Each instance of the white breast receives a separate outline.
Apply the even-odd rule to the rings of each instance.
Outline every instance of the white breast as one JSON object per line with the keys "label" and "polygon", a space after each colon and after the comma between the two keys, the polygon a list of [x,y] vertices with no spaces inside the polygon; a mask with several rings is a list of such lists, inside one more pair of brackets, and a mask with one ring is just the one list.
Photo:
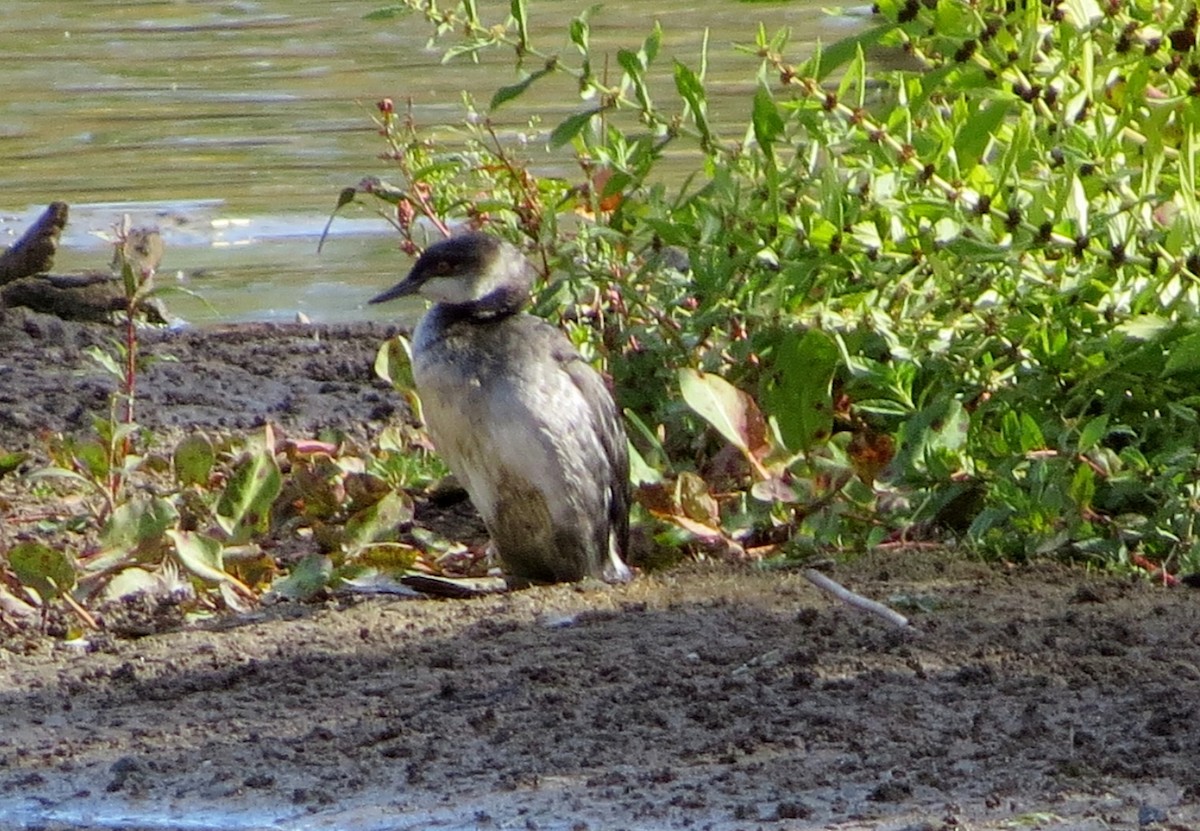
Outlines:
{"label": "white breast", "polygon": [[426,326],[433,314],[423,320],[414,340],[414,374],[427,419],[427,427],[439,451],[467,489],[485,521],[495,518],[496,499],[507,480],[517,477],[545,494],[556,525],[597,521],[607,510],[607,504],[595,497],[598,482],[607,482],[612,475],[600,440],[594,402],[588,402],[566,372],[549,359],[534,361],[504,359],[510,351],[505,341],[510,331],[467,328],[474,342],[466,343],[454,335],[436,340]]}

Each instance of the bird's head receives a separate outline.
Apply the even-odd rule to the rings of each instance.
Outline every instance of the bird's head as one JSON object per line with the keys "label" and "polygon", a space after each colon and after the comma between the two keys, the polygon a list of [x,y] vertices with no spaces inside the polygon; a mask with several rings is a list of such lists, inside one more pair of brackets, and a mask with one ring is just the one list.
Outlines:
{"label": "bird's head", "polygon": [[528,298],[532,283],[532,270],[522,254],[512,245],[482,233],[467,233],[432,244],[419,258],[404,280],[372,299],[370,303],[379,303],[403,296],[417,294],[436,303],[468,308],[479,315],[501,314],[519,309]]}

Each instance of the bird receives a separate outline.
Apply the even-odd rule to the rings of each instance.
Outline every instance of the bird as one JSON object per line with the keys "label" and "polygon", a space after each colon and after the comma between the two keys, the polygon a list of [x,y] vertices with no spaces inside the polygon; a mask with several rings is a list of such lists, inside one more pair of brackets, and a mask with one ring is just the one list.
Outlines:
{"label": "bird", "polygon": [[627,582],[632,574],[625,562],[629,546],[629,460],[627,439],[616,405],[601,375],[582,356],[559,328],[523,310],[529,301],[535,275],[533,267],[516,247],[482,231],[457,234],[428,246],[402,281],[370,300],[373,304],[415,294],[433,302],[412,333],[412,372],[429,433],[438,452],[465,489],[486,525],[510,589],[538,584],[569,583],[594,578],[611,583]]}

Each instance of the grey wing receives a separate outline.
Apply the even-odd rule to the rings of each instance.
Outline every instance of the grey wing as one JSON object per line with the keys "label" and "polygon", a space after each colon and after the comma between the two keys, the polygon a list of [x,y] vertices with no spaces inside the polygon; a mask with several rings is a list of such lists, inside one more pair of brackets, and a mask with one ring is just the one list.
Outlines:
{"label": "grey wing", "polygon": [[610,484],[609,514],[608,518],[617,553],[623,560],[627,558],[629,542],[630,486],[629,482],[630,468],[627,439],[621,419],[611,394],[603,379],[564,338],[560,348],[553,355],[591,406],[593,417],[599,430],[601,445],[614,474]]}

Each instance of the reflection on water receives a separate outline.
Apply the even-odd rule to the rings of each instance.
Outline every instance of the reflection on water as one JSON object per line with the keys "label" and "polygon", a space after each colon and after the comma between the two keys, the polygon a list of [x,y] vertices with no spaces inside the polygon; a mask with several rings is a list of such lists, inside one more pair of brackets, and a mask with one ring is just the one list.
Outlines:
{"label": "reflection on water", "polygon": [[[191,320],[291,318],[300,310],[318,320],[352,319],[396,312],[360,309],[356,293],[368,296],[408,266],[387,239],[366,239],[364,232],[387,234],[387,224],[368,215],[334,224],[336,236],[317,258],[316,239],[339,190],[369,174],[388,176],[371,118],[377,98],[412,99],[417,122],[433,126],[457,121],[464,89],[486,100],[497,85],[513,80],[507,56],[497,55],[482,65],[440,64],[437,51],[427,49],[428,27],[414,15],[387,22],[362,20],[384,0],[235,0],[207,3],[138,2],[46,3],[42,0],[0,0],[0,68],[5,80],[0,108],[0,233],[17,232],[44,204],[57,198],[73,205],[72,225],[56,270],[98,267],[105,259],[90,232],[105,229],[128,210],[136,223],[159,224],[169,231],[165,272],[183,271],[189,287],[207,298],[216,312],[179,300],[171,302]],[[744,117],[755,61],[732,50],[731,43],[752,41],[760,19],[770,29],[791,25],[801,42],[845,36],[845,22],[820,16],[813,1],[771,4],[629,0],[607,5],[593,17],[593,44],[599,48],[637,47],[658,17],[666,34],[659,64],[668,72],[673,56],[697,66],[703,26],[711,27],[709,77],[716,119]],[[524,129],[534,114],[548,130],[564,115],[570,92],[553,82],[499,111],[511,129]],[[569,53],[564,24],[585,5],[575,0],[534,0],[534,42],[546,50]],[[481,14],[500,21],[510,4],[501,0],[480,0]],[[536,164],[551,164],[535,140],[527,151]],[[246,234],[231,241],[211,221],[224,221],[226,235],[242,227]],[[186,221],[173,226],[172,212]]]}
{"label": "reflection on water", "polygon": [[[439,831],[478,831],[482,828],[536,828],[546,831],[569,831],[580,827],[603,828],[603,809],[563,811],[558,815],[546,815],[545,809],[531,814],[528,797],[522,793],[464,794],[361,792],[338,798],[333,805],[317,810],[265,797],[250,799],[243,794],[221,799],[180,798],[157,804],[86,791],[61,799],[27,799],[0,794],[0,817],[16,824],[14,829],[73,828],[83,831],[394,831],[435,828]],[[565,804],[565,790],[581,788],[572,778],[546,776],[539,786],[539,795]],[[705,827],[728,831],[739,826],[717,820],[705,822]],[[482,821],[481,817],[501,816],[501,821]],[[580,822],[583,815],[594,822]],[[12,831],[14,826],[4,825],[5,831]]]}

